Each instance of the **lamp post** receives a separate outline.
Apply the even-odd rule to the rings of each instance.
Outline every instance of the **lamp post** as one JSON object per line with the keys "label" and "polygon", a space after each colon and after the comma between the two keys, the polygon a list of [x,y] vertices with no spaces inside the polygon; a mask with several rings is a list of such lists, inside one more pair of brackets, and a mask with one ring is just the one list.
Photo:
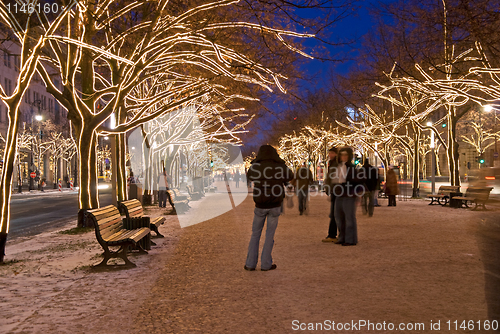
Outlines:
{"label": "lamp post", "polygon": [[496,167],[498,166],[498,156],[497,137],[497,124],[496,120],[497,116],[496,114],[496,110],[493,106],[489,105],[485,105],[483,108],[485,112],[489,112],[494,111],[494,134],[495,138],[494,151],[493,162],[493,166]]}
{"label": "lamp post", "polygon": [[[435,153],[435,142],[434,133],[433,129],[429,129],[431,130],[431,144],[430,142],[431,152],[431,189],[433,196],[435,193],[435,170],[436,166]],[[427,122],[427,126],[431,127],[432,126],[432,122]]]}

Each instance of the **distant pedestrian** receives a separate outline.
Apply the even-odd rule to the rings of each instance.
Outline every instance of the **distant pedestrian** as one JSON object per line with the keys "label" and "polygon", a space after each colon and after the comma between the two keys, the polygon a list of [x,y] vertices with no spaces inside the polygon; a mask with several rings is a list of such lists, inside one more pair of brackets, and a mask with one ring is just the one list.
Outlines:
{"label": "distant pedestrian", "polygon": [[43,178],[42,180],[41,178],[40,187],[42,192],[44,192],[44,189],[46,185],[45,178]]}
{"label": "distant pedestrian", "polygon": [[130,174],[128,180],[127,180],[129,185],[137,182],[136,181],[136,180],[132,171],[130,171]]}
{"label": "distant pedestrian", "polygon": [[339,150],[339,163],[337,167],[337,172],[339,179],[339,184],[335,185],[332,192],[337,196],[334,213],[339,232],[338,239],[335,243],[344,246],[352,246],[356,245],[358,241],[357,232],[356,207],[357,199],[364,194],[365,189],[364,182],[359,171],[352,162],[353,156],[353,150],[349,147],[345,147]]}
{"label": "distant pedestrian", "polygon": [[334,209],[337,196],[333,193],[333,189],[335,185],[339,183],[339,178],[337,172],[338,159],[337,154],[337,148],[333,147],[328,151],[329,159],[328,164],[326,167],[325,178],[324,182],[325,192],[330,198],[330,210],[329,219],[330,217],[329,225],[328,234],[326,238],[321,241],[323,242],[337,242],[337,226],[334,213]]}
{"label": "distant pedestrian", "polygon": [[174,203],[173,205],[169,192],[167,191],[170,190],[171,177],[166,173],[166,169],[164,168],[162,173],[159,174],[158,179],[158,193],[159,207],[161,208],[165,208],[167,199],[168,199],[169,203],[175,211]]}
{"label": "distant pedestrian", "polygon": [[239,188],[240,176],[241,176],[239,170],[236,170],[235,174],[234,175],[235,187],[238,188]]}
{"label": "distant pedestrian", "polygon": [[311,172],[304,161],[302,167],[298,168],[295,174],[294,179],[291,183],[292,183],[295,188],[298,198],[299,215],[302,215],[306,209],[307,201],[309,193],[309,188],[313,181],[313,177]]}
{"label": "distant pedestrian", "polygon": [[399,188],[397,178],[397,176],[393,168],[390,168],[387,172],[386,178],[385,189],[385,193],[387,194],[389,201],[388,206],[396,206],[396,197],[399,193]]}
{"label": "distant pedestrian", "polygon": [[272,255],[271,255],[274,242],[274,236],[277,226],[279,216],[282,212],[281,207],[284,196],[284,184],[293,179],[293,172],[286,166],[284,161],[279,156],[275,148],[269,145],[263,145],[260,148],[248,171],[248,180],[254,182],[253,199],[255,203],[254,216],[252,228],[252,235],[249,244],[246,262],[244,269],[251,271],[255,270],[258,260],[259,242],[264,225],[267,217],[267,226],[265,242],[263,248],[261,258],[261,270],[266,271],[276,269],[276,264],[273,264]]}
{"label": "distant pedestrian", "polygon": [[373,216],[374,208],[375,192],[377,187],[378,179],[378,172],[375,167],[369,164],[369,160],[365,158],[365,161],[361,169],[363,176],[365,180],[366,190],[363,197],[363,202],[362,206],[363,214],[368,214],[369,218]]}
{"label": "distant pedestrian", "polygon": [[377,169],[377,181],[376,190],[374,192],[374,207],[380,207],[379,203],[378,202],[378,196],[381,189],[381,178],[379,177],[378,168]]}

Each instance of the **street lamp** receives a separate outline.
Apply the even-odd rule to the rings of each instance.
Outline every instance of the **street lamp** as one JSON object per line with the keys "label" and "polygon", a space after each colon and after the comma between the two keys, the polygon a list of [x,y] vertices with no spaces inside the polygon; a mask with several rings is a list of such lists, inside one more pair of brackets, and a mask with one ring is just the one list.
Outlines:
{"label": "street lamp", "polygon": [[[431,144],[430,142],[431,152],[431,189],[433,196],[435,193],[435,171],[436,165],[435,152],[435,142],[434,133],[433,129],[429,129],[431,130]],[[428,121],[430,122],[427,122],[427,126],[430,127],[432,126],[432,122]]]}
{"label": "street lamp", "polygon": [[497,116],[496,114],[496,110],[493,106],[489,105],[485,105],[483,108],[483,109],[485,112],[489,112],[494,111],[494,133],[495,139],[494,150],[494,154],[493,159],[494,157],[494,162],[493,166],[496,167],[497,167],[498,163],[497,164],[498,158],[497,138],[497,131],[496,120]]}

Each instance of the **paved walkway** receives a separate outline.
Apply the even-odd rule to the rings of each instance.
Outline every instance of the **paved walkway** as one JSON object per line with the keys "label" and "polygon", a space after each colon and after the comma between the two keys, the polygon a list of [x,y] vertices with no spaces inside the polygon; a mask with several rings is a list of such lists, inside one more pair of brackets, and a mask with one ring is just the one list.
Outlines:
{"label": "paved walkway", "polygon": [[[294,333],[296,329],[318,323],[346,323],[365,321],[382,326],[382,322],[414,326],[421,322],[425,327],[411,333],[429,333],[431,323],[441,322],[441,333],[477,333],[477,321],[500,319],[500,223],[497,211],[477,212],[428,205],[425,201],[398,201],[397,207],[387,207],[387,200],[382,200],[371,219],[358,212],[359,245],[352,247],[321,243],[327,232],[329,203],[324,196],[311,198],[310,216],[299,216],[296,207],[280,217],[273,255],[278,268],[268,272],[243,270],[249,240],[254,206],[249,195],[236,208],[204,222],[181,228],[176,216],[167,216],[167,223],[160,228],[166,237],[154,240],[159,244],[146,255],[132,257],[138,268],[126,270],[93,271],[84,266],[99,262],[101,250],[92,232],[76,236],[47,233],[9,246],[7,256],[16,260],[0,269],[0,301],[5,307],[0,319],[7,326],[0,329],[1,333]],[[465,320],[475,320],[475,329],[470,331],[448,331],[448,322]],[[193,209],[214,213],[218,201],[193,202]],[[389,330],[371,331],[358,327],[358,331],[334,331],[338,333],[395,333]],[[148,209],[151,215],[163,214],[164,209]],[[241,191],[237,191],[235,203],[240,203]],[[210,194],[207,198],[223,198],[218,194]]]}
{"label": "paved walkway", "polygon": [[358,212],[359,224],[359,244],[353,248],[320,242],[326,235],[328,216],[328,203],[325,197],[312,198],[310,216],[299,216],[296,210],[287,211],[280,219],[274,251],[274,259],[279,269],[268,272],[249,272],[243,270],[250,233],[253,205],[249,196],[246,201],[232,211],[206,222],[185,228],[170,259],[161,272],[152,290],[139,307],[140,311],[134,322],[135,333],[291,333],[298,323],[333,321],[342,323],[363,320],[375,323],[390,322],[395,324],[423,323],[428,333],[431,322],[441,321],[441,329],[446,329],[446,321],[500,319],[498,295],[500,278],[498,251],[500,239],[498,213],[485,213],[430,206],[424,201],[399,202],[396,208],[384,206],[376,209],[375,215],[370,219]]}

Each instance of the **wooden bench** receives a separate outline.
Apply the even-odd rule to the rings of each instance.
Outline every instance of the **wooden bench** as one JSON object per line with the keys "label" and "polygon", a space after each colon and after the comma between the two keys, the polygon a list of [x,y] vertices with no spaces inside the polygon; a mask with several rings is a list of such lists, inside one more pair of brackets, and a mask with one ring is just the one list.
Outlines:
{"label": "wooden bench", "polygon": [[[449,202],[450,198],[450,193],[455,193],[460,192],[460,186],[440,186],[438,191],[437,194],[428,194],[427,197],[432,199],[430,204],[428,205],[432,205],[435,203],[444,206]],[[441,203],[442,199],[445,202]]]}
{"label": "wooden bench", "polygon": [[[158,237],[164,237],[158,230],[159,226],[165,222],[165,218],[160,216],[161,217],[152,218],[148,216],[143,216],[143,208],[141,202],[136,199],[130,199],[132,200],[123,201],[118,203],[118,207],[121,213],[125,215],[127,219],[131,220],[132,225],[133,224],[141,226],[149,226],[150,230],[154,231]],[[134,220],[144,220],[144,222],[132,222]]]}
{"label": "wooden bench", "polygon": [[[104,248],[104,260],[94,267],[106,267],[109,259],[118,257],[124,260],[126,267],[135,267],[136,265],[127,259],[127,252],[131,246],[139,250],[140,253],[148,254],[141,245],[139,241],[148,239],[150,235],[150,228],[144,227],[133,229],[125,229],[121,214],[115,206],[111,205],[105,207],[86,211],[86,218],[92,220],[95,228],[96,237],[99,243]],[[116,251],[110,251],[109,246],[114,246],[121,247]]]}
{"label": "wooden bench", "polygon": [[189,203],[189,201],[186,196],[185,200],[181,196],[180,198],[176,196],[176,193],[172,190],[167,190],[167,192],[171,198],[171,199],[174,204],[174,212],[179,213],[183,213],[187,211],[190,207],[188,203]]}
{"label": "wooden bench", "polygon": [[205,193],[210,192],[215,192],[217,191],[217,187],[215,186],[208,186],[204,188]]}
{"label": "wooden bench", "polygon": [[193,187],[192,185],[187,185],[187,190],[189,195],[192,200],[198,200],[202,198],[203,197],[203,193],[201,192],[196,192]]}
{"label": "wooden bench", "polygon": [[173,188],[174,189],[170,189],[174,192],[176,199],[177,200],[181,201],[186,200],[189,202],[191,199],[189,195],[184,195],[180,193],[179,189]]}
{"label": "wooden bench", "polygon": [[461,200],[460,207],[466,206],[464,207],[468,208],[469,207],[468,203],[474,203],[475,207],[471,210],[477,210],[478,206],[482,206],[483,210],[486,210],[485,204],[489,198],[490,193],[493,187],[484,187],[472,186],[468,187],[464,196],[456,196],[452,198],[455,200]]}

